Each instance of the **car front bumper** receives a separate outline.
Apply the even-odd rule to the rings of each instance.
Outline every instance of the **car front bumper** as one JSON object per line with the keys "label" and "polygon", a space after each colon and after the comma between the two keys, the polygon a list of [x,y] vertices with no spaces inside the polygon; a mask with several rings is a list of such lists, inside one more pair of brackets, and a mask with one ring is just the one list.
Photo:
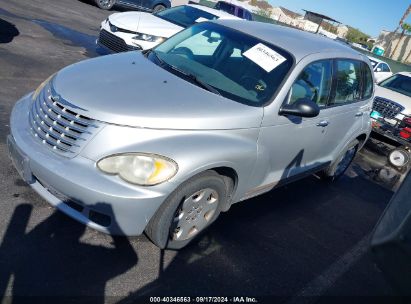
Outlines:
{"label": "car front bumper", "polygon": [[72,158],[67,158],[56,153],[32,135],[29,122],[29,111],[32,103],[31,95],[27,95],[17,102],[12,112],[10,121],[11,133],[8,137],[9,154],[16,168],[24,180],[41,196],[49,203],[68,215],[91,228],[107,233],[121,235],[138,235],[143,232],[148,222],[165,199],[176,188],[174,184],[166,183],[157,187],[141,187],[118,180],[104,174],[96,167],[96,162],[84,157],[80,154]]}

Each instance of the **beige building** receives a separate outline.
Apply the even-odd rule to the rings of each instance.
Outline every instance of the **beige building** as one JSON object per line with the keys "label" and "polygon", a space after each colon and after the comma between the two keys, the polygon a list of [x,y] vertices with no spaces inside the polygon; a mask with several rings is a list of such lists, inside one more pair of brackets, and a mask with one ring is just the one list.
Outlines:
{"label": "beige building", "polygon": [[339,25],[337,28],[337,36],[341,38],[346,38],[347,33],[348,35],[349,28],[345,25]]}
{"label": "beige building", "polygon": [[298,21],[295,19],[302,16],[299,14],[289,10],[283,7],[273,7],[271,10],[271,18],[279,22],[287,24],[292,26],[297,27]]}
{"label": "beige building", "polygon": [[400,33],[396,33],[384,30],[382,30],[374,45],[376,46],[383,47],[385,50],[384,56],[399,61],[406,63],[411,63],[411,35],[404,35],[402,38]]}

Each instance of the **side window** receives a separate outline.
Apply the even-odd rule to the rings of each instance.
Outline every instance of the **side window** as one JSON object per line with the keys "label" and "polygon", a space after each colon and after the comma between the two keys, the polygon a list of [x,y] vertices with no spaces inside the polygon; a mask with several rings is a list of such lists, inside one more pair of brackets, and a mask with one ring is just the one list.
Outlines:
{"label": "side window", "polygon": [[322,60],[310,64],[302,71],[292,86],[290,93],[289,104],[291,104],[302,98],[307,98],[318,104],[320,106],[325,106],[328,100],[331,88],[332,78],[332,60]]}
{"label": "side window", "polygon": [[390,72],[390,70],[387,64],[382,64],[382,71],[385,72]]}
{"label": "side window", "polygon": [[361,99],[361,66],[359,61],[347,59],[337,59],[335,66],[335,74],[336,82],[335,95],[333,99],[330,104],[333,105],[337,105],[351,102],[356,101]]}
{"label": "side window", "polygon": [[363,88],[362,99],[368,99],[372,97],[373,91],[373,82],[372,73],[367,64],[363,63],[362,62],[363,70]]}
{"label": "side window", "polygon": [[220,6],[219,4],[219,10],[221,10],[233,15],[235,15],[235,6],[229,4],[224,2],[219,2]]}
{"label": "side window", "polygon": [[376,72],[382,72],[382,70],[383,72],[382,65],[380,62],[380,65],[379,63],[375,69]]}
{"label": "side window", "polygon": [[240,8],[238,8],[237,15],[238,17],[243,18],[244,18],[244,10]]}
{"label": "side window", "polygon": [[247,11],[245,11],[245,19],[250,20],[252,20],[252,15]]}

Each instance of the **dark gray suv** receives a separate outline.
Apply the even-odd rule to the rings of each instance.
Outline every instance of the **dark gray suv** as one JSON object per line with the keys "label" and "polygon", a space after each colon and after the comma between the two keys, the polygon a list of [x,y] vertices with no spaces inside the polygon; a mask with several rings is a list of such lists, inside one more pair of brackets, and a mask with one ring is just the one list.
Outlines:
{"label": "dark gray suv", "polygon": [[109,10],[115,5],[123,6],[129,8],[157,12],[165,9],[171,7],[171,3],[170,0],[93,0],[99,8]]}

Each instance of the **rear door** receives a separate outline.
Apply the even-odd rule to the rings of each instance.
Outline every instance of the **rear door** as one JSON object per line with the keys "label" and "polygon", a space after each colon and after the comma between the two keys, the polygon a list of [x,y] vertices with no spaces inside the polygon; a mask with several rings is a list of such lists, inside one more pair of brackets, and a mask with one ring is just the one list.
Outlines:
{"label": "rear door", "polygon": [[330,160],[334,160],[337,156],[353,137],[357,135],[363,128],[363,116],[368,114],[368,105],[369,99],[365,99],[362,89],[363,87],[363,66],[361,61],[352,59],[336,59],[334,62],[334,81],[332,95],[325,111],[329,120],[329,124],[327,128],[322,149],[324,149],[323,153],[329,155]]}

